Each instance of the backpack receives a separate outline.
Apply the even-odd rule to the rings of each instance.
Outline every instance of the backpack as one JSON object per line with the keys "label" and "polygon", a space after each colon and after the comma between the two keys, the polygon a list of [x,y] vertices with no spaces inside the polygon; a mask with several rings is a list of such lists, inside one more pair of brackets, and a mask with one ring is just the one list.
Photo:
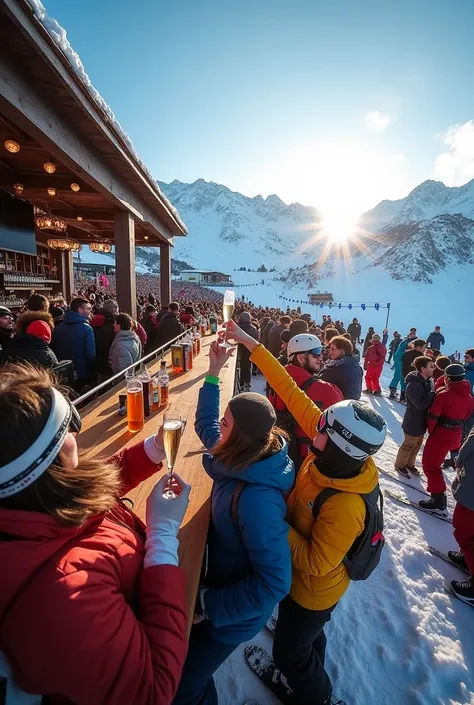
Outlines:
{"label": "backpack", "polygon": [[[287,432],[289,437],[288,446],[288,454],[295,466],[295,470],[297,473],[301,465],[307,454],[302,455],[300,451],[300,445],[306,445],[309,447],[312,439],[305,437],[296,437],[296,430],[297,424],[294,418],[285,406],[285,409],[281,411],[276,410],[276,425]],[[300,389],[306,393],[314,383],[318,381],[315,377],[310,377],[301,385]],[[274,400],[277,396],[273,389],[269,387],[267,391],[267,396],[274,407]]]}
{"label": "backpack", "polygon": [[[379,563],[385,540],[383,533],[383,496],[378,485],[372,492],[360,495],[364,501],[366,508],[365,528],[356,539],[344,558],[343,563],[347,569],[350,579],[354,581],[358,581],[367,579]],[[326,488],[319,493],[313,503],[312,510],[314,519],[316,520],[323,505],[327,499],[342,491],[334,488]]]}

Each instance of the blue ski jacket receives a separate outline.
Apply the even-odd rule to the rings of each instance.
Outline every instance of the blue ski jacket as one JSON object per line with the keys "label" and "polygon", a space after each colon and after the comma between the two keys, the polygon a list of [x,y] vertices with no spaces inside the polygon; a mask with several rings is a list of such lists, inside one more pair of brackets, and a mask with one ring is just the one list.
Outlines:
{"label": "blue ski jacket", "polygon": [[[262,629],[275,607],[289,592],[291,584],[291,558],[288,537],[289,526],[286,522],[286,504],[284,495],[293,485],[295,476],[293,463],[289,457],[287,443],[283,440],[280,452],[238,471],[215,459],[207,452],[203,457],[203,468],[214,481],[211,502],[211,519],[208,538],[208,570],[205,582],[207,589],[204,599],[212,636],[220,642],[237,644],[251,639]],[[195,423],[195,429],[204,446],[209,450],[218,443],[220,436],[219,411],[219,386],[206,381],[200,391]],[[237,507],[237,525],[232,515],[232,500],[238,479],[247,483],[240,495]]]}

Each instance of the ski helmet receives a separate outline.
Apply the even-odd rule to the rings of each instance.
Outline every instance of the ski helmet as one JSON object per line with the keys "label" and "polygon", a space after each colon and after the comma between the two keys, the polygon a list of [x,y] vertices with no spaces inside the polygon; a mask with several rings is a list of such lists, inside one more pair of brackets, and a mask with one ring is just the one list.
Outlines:
{"label": "ski helmet", "polygon": [[359,460],[366,460],[368,456],[377,452],[383,444],[386,436],[386,423],[382,416],[369,405],[357,400],[345,400],[328,407],[322,414],[317,425],[317,431],[327,433],[331,441],[341,450],[350,457]]}
{"label": "ski helmet", "polygon": [[288,343],[287,352],[289,358],[296,354],[310,352],[314,352],[315,355],[320,355],[322,352],[322,345],[320,340],[316,336],[308,334],[300,334],[291,338]]}

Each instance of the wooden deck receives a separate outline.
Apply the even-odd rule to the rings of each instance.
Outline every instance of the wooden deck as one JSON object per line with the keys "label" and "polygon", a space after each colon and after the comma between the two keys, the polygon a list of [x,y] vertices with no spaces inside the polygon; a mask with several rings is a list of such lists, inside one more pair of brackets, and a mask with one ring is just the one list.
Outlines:
{"label": "wooden deck", "polygon": [[[168,408],[179,411],[187,423],[181,442],[176,465],[176,472],[192,485],[189,506],[179,534],[180,550],[180,564],[186,574],[187,609],[191,626],[209,520],[211,481],[203,470],[201,457],[204,449],[194,430],[194,419],[198,394],[208,369],[208,349],[215,336],[202,339],[202,351],[194,361],[193,370],[170,380],[170,399]],[[118,394],[124,392],[124,385],[116,387],[98,400],[90,404],[82,410],[83,428],[78,438],[81,448],[95,447],[99,454],[109,457],[125,446],[132,445],[155,433],[161,424],[164,410],[155,411],[146,419],[144,429],[135,435],[128,432],[126,418],[118,415]],[[142,483],[132,492],[126,495],[134,501],[134,512],[145,521],[146,499],[160,475],[150,478]],[[231,358],[221,373],[221,414],[233,394],[235,367],[235,359]],[[153,372],[159,369],[159,360],[149,368]]]}

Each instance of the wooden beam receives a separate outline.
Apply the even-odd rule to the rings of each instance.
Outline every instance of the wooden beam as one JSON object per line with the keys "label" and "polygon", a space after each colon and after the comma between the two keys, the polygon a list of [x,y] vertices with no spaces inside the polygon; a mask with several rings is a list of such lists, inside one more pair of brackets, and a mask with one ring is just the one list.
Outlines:
{"label": "wooden beam", "polygon": [[[27,174],[15,169],[11,169],[2,163],[0,166],[0,187],[11,190],[14,183],[22,183],[25,189],[46,189],[53,186],[58,192],[65,192],[74,193],[70,187],[70,183],[79,181],[75,175],[68,176],[43,173]],[[94,189],[87,184],[80,180],[81,191],[77,193],[95,193]]]}
{"label": "wooden beam", "polygon": [[58,273],[60,281],[60,289],[67,303],[70,303],[74,290],[73,267],[73,257],[72,252],[60,252],[58,259]]}
{"label": "wooden beam", "polygon": [[[135,192],[130,188],[129,184],[117,175],[117,170],[110,165],[96,147],[87,142],[75,124],[71,124],[35,85],[21,74],[12,57],[0,53],[0,111],[31,136],[54,157],[100,194],[104,195],[116,208],[129,211],[148,230],[155,233],[162,242],[172,241],[172,234],[162,222],[156,212]],[[40,37],[35,37],[37,43],[43,41]],[[12,8],[14,3],[8,3]]]}
{"label": "wooden beam", "polygon": [[171,248],[167,245],[160,245],[160,284],[161,306],[168,306],[171,300]]}
{"label": "wooden beam", "polygon": [[135,320],[137,316],[136,299],[135,247],[135,224],[133,218],[130,213],[121,211],[116,211],[114,220],[115,244],[116,286],[118,303],[121,311],[129,313]]}
{"label": "wooden beam", "polygon": [[109,211],[84,209],[80,207],[62,208],[54,207],[54,214],[70,220],[71,219],[76,219],[78,215],[84,219],[82,220],[89,222],[110,223],[112,229],[114,220],[114,210]]}

